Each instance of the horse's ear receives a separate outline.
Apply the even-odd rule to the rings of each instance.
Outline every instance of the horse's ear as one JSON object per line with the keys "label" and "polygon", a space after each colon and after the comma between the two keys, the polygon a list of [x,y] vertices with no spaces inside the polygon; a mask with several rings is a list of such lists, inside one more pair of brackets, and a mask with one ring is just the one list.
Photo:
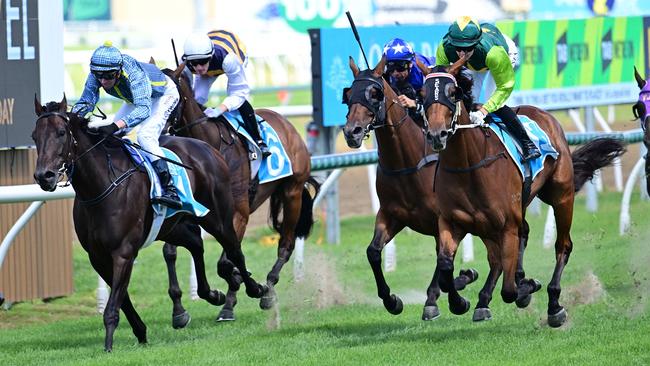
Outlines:
{"label": "horse's ear", "polygon": [[151,55],[149,62],[151,64],[156,65],[156,63],[153,57]]}
{"label": "horse's ear", "polygon": [[65,94],[65,92],[63,96],[63,97],[59,105],[59,112],[65,114],[67,111],[67,100]]}
{"label": "horse's ear", "polygon": [[37,116],[40,116],[43,112],[43,106],[42,106],[36,93],[35,94],[34,102],[35,104],[35,112]]}
{"label": "horse's ear", "polygon": [[185,63],[181,63],[173,72],[173,77],[175,80],[179,80],[183,71],[185,68]]}
{"label": "horse's ear", "polygon": [[359,70],[352,56],[349,56],[349,66],[352,72],[354,77],[358,76]]}
{"label": "horse's ear", "polygon": [[374,74],[378,77],[379,77],[384,74],[384,71],[386,63],[386,56],[384,55],[379,62],[375,67],[373,71]]}
{"label": "horse's ear", "polygon": [[646,82],[643,78],[638,72],[636,66],[634,66],[634,70],[635,78],[637,82],[638,87],[641,89],[645,86]]}
{"label": "horse's ear", "polygon": [[457,61],[448,69],[448,73],[453,75],[457,75],[462,66],[466,63],[469,58],[469,54],[465,53],[462,58],[461,56],[458,61]]}
{"label": "horse's ear", "polygon": [[416,59],[416,62],[417,66],[425,77],[427,75],[432,71],[418,59]]}

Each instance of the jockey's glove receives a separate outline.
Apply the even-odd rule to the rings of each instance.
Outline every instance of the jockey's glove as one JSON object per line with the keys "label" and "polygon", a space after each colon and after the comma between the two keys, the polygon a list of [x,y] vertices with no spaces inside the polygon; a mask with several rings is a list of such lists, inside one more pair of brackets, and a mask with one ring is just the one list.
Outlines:
{"label": "jockey's glove", "polygon": [[209,108],[209,107],[204,110],[204,114],[208,117],[212,118],[216,118],[220,116],[224,112],[220,109],[222,108]]}
{"label": "jockey's glove", "polygon": [[473,111],[469,113],[469,117],[471,122],[474,124],[484,124],[485,122],[484,120],[486,116],[482,111],[478,110],[477,111]]}
{"label": "jockey's glove", "polygon": [[98,127],[94,128],[100,134],[108,136],[113,134],[119,130],[119,128],[115,123],[111,123],[111,124]]}

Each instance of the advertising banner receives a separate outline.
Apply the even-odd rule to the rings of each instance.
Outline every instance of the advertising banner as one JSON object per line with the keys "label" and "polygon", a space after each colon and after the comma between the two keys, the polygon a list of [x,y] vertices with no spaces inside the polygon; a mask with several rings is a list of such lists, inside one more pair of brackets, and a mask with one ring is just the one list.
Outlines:
{"label": "advertising banner", "polygon": [[34,145],[30,137],[35,119],[34,108],[34,95],[40,93],[38,12],[38,0],[30,0],[12,1],[6,0],[0,8],[0,148],[21,147]]}

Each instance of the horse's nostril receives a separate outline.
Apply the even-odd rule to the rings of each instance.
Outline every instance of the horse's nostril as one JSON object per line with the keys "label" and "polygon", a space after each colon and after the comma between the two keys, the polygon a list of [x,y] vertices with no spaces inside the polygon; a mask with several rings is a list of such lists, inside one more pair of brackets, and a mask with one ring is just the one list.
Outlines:
{"label": "horse's nostril", "polygon": [[44,175],[43,173],[43,178],[48,179],[54,178],[56,174],[55,172],[51,171],[46,171]]}
{"label": "horse's nostril", "polygon": [[442,131],[441,131],[439,135],[440,135],[440,138],[446,138],[448,134],[449,133],[445,130],[444,130]]}
{"label": "horse's nostril", "polygon": [[353,129],[352,133],[353,135],[357,135],[363,132],[363,128],[359,126],[357,126]]}

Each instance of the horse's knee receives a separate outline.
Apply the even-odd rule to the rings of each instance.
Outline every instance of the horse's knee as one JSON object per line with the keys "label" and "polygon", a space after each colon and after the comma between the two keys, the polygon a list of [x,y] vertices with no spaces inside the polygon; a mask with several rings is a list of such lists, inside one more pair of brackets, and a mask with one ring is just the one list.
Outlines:
{"label": "horse's knee", "polygon": [[234,265],[230,262],[226,260],[220,260],[218,263],[217,268],[217,272],[220,277],[225,279],[231,277],[233,273]]}
{"label": "horse's knee", "polygon": [[171,299],[177,299],[182,297],[182,292],[180,288],[178,287],[170,287],[168,290],[168,294]]}
{"label": "horse's knee", "polygon": [[510,303],[514,302],[517,298],[517,292],[511,289],[505,289],[505,288],[501,290],[501,296],[504,302],[506,303]]}
{"label": "horse's knee", "polygon": [[381,250],[375,248],[372,244],[367,247],[367,257],[369,262],[372,263],[377,263],[381,262]]}

